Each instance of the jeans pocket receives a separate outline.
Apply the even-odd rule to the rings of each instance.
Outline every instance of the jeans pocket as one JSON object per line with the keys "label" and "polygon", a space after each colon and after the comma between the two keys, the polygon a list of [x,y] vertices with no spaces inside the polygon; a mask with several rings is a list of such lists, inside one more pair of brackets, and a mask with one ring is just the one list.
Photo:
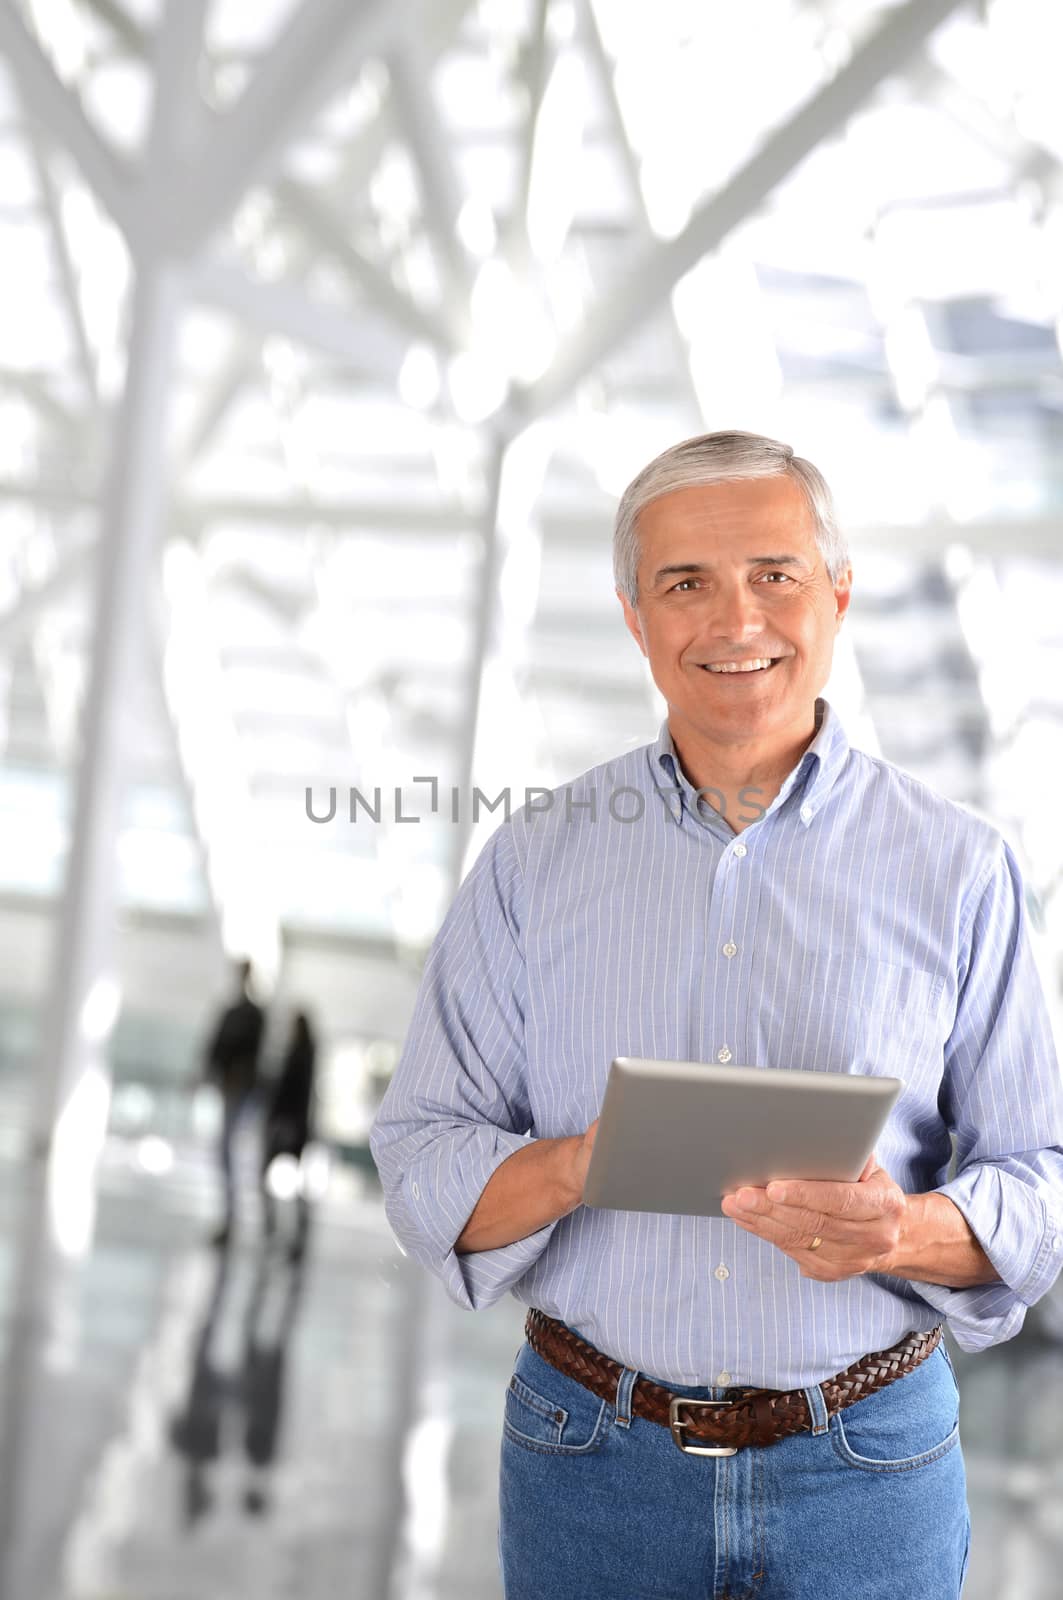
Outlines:
{"label": "jeans pocket", "polygon": [[884,1473],[910,1471],[930,1464],[949,1453],[959,1442],[959,1401],[954,1375],[941,1345],[916,1370],[835,1415],[831,1421],[831,1438],[835,1452],[849,1465],[862,1471]]}
{"label": "jeans pocket", "polygon": [[615,1415],[614,1407],[551,1366],[526,1345],[518,1354],[515,1369],[506,1393],[503,1429],[505,1439],[524,1448],[540,1453],[563,1455],[589,1454],[599,1449],[610,1432]]}

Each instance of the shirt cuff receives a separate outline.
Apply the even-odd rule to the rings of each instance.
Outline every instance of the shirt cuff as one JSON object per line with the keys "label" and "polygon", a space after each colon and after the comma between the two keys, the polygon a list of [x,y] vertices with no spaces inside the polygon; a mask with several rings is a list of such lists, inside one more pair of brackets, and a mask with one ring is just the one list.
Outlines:
{"label": "shirt cuff", "polygon": [[557,1225],[557,1220],[506,1246],[459,1255],[453,1248],[492,1175],[503,1162],[529,1142],[526,1137],[488,1126],[478,1126],[459,1141],[441,1141],[411,1166],[385,1203],[389,1221],[401,1245],[413,1258],[441,1279],[450,1297],[465,1309],[482,1310],[501,1300],[538,1260]]}
{"label": "shirt cuff", "polygon": [[1063,1220],[1051,1214],[1042,1196],[1015,1174],[990,1163],[976,1163],[934,1192],[947,1196],[962,1213],[1001,1281],[962,1289],[911,1280],[919,1295],[947,1318],[950,1330],[962,1349],[973,1352],[1010,1339],[1021,1330],[1027,1308],[1035,1304],[1054,1283],[1063,1265]]}

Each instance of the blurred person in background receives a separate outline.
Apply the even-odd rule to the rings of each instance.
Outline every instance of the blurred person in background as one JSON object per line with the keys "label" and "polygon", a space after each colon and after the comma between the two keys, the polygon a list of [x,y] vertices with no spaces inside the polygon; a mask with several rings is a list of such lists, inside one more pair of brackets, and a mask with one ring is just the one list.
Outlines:
{"label": "blurred person in background", "polygon": [[258,1067],[265,1022],[264,1010],[252,996],[252,963],[244,959],[236,967],[237,997],[223,1011],[212,1034],[204,1059],[204,1078],[219,1090],[222,1100],[222,1119],[218,1155],[223,1188],[224,1219],[212,1238],[213,1245],[224,1249],[231,1242],[236,1216],[234,1160],[234,1142],[240,1123],[253,1104],[258,1084]]}
{"label": "blurred person in background", "polygon": [[185,1464],[182,1492],[183,1519],[186,1527],[193,1527],[214,1506],[210,1480],[212,1468],[222,1455],[223,1420],[232,1384],[231,1379],[219,1362],[214,1349],[218,1322],[230,1274],[231,1253],[223,1252],[217,1255],[212,1289],[195,1342],[186,1395],[179,1411],[171,1418],[169,1436],[172,1447]]}
{"label": "blurred person in background", "polygon": [[243,1409],[243,1451],[249,1469],[243,1499],[245,1511],[258,1515],[269,1509],[271,1480],[285,1413],[288,1359],[305,1279],[302,1251],[291,1250],[288,1262],[277,1263],[262,1255],[244,1319],[243,1369],[239,1379],[239,1393]]}
{"label": "blurred person in background", "polygon": [[[669,708],[656,741],[615,757],[498,826],[462,884],[429,953],[407,1041],[370,1136],[391,1223],[405,1251],[438,1275],[459,1305],[481,1310],[511,1291],[530,1313],[505,1400],[499,1547],[507,1600],[615,1600],[624,1595],[757,1594],[761,1600],[956,1600],[967,1568],[970,1530],[956,1382],[941,1327],[974,1352],[1013,1337],[1063,1265],[1063,1099],[1045,1000],[1030,947],[1021,873],[998,830],[885,760],[850,746],[836,711],[821,695],[850,600],[852,569],[823,476],[784,443],[730,431],[682,442],[652,461],[624,491],[614,529],[614,571],[624,617]],[[618,1055],[894,1076],[906,1084],[857,1182],[778,1181],[725,1196],[723,1219],[589,1208],[582,1199],[609,1064]]]}
{"label": "blurred person in background", "polygon": [[[275,1237],[277,1228],[277,1210],[269,1179],[270,1168],[277,1157],[289,1157],[299,1164],[312,1134],[312,1115],[316,1042],[308,1014],[301,1010],[294,1014],[289,1040],[279,1073],[267,1097],[264,1120],[261,1169],[261,1186],[264,1228],[267,1239]],[[298,1259],[304,1253],[309,1229],[309,1207],[304,1174],[300,1171],[297,1177],[295,1234],[290,1244],[291,1259]]]}
{"label": "blurred person in background", "polygon": [[[215,1469],[226,1455],[242,1453],[247,1470],[242,1507],[255,1516],[269,1509],[272,1477],[284,1413],[287,1361],[303,1287],[304,1269],[301,1262],[277,1263],[260,1254],[242,1313],[231,1267],[233,1254],[218,1252],[211,1291],[196,1339],[185,1398],[170,1422],[169,1437],[173,1449],[183,1461],[182,1504],[184,1523],[189,1529],[215,1508]],[[232,1331],[240,1325],[242,1351],[235,1353]]]}

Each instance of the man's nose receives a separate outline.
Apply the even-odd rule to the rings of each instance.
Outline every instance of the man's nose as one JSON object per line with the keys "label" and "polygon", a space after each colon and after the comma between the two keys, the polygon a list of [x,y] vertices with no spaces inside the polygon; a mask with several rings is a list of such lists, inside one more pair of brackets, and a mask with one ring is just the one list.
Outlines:
{"label": "man's nose", "polygon": [[745,584],[721,585],[714,598],[708,622],[711,632],[718,637],[737,640],[745,640],[759,634],[763,628],[763,612],[758,597]]}

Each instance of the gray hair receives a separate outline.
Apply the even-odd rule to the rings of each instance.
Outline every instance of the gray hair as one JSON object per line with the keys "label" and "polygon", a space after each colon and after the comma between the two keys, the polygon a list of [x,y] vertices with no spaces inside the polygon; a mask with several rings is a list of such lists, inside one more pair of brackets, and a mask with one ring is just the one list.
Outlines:
{"label": "gray hair", "polygon": [[836,581],[849,565],[849,554],[845,538],[838,527],[833,498],[824,477],[812,463],[796,455],[790,446],[762,435],[738,431],[721,431],[691,438],[665,450],[640,471],[624,492],[617,507],[613,548],[615,585],[633,607],[637,604],[639,555],[638,516],[647,503],[673,491],[728,481],[787,476],[799,483],[812,512],[816,543],[832,581]]}

